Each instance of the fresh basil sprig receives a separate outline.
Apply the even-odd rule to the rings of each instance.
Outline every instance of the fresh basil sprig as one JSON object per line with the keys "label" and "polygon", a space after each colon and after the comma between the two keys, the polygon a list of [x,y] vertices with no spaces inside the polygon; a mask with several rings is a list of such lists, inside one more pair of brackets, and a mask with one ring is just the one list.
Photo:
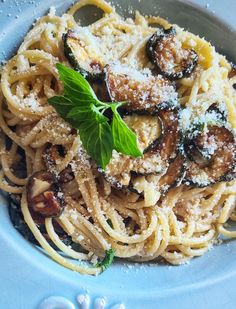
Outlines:
{"label": "fresh basil sprig", "polygon": [[[133,131],[127,126],[120,116],[117,110],[118,107],[126,103],[106,103],[99,100],[91,87],[84,77],[79,73],[59,63],[56,66],[58,70],[60,78],[64,85],[64,94],[60,96],[56,96],[49,99],[48,103],[53,106],[63,119],[72,125],[74,128],[79,130],[80,137],[83,145],[88,154],[94,159],[101,168],[105,169],[111,158],[113,149],[121,153],[135,157],[142,156],[142,152],[139,149],[137,143],[137,138]],[[112,113],[112,120],[110,125],[109,119],[103,114],[107,109],[111,109]]]}

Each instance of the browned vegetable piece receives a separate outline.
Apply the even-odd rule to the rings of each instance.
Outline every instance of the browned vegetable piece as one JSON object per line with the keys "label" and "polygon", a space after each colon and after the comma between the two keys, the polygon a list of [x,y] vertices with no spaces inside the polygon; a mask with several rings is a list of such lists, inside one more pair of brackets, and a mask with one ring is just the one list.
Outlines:
{"label": "browned vegetable piece", "polygon": [[158,115],[154,115],[149,113],[139,111],[139,113],[126,113],[123,117],[124,121],[127,125],[136,135],[139,149],[143,152],[146,152],[152,148],[154,148],[164,133],[164,127],[161,119]]}
{"label": "browned vegetable piece", "polygon": [[[105,179],[118,189],[124,188],[126,189],[132,187],[130,183],[131,177],[143,175],[148,176],[148,175],[164,173],[168,166],[168,162],[172,161],[177,156],[181,140],[181,134],[179,129],[178,114],[178,109],[167,104],[159,104],[158,107],[152,117],[158,117],[161,119],[162,127],[162,134],[148,147],[144,150],[144,154],[142,158],[133,158],[119,154],[114,154],[104,173]],[[180,172],[176,170],[178,176]]]}
{"label": "browned vegetable piece", "polygon": [[211,157],[211,155],[210,155],[206,152],[201,151],[194,142],[195,141],[190,141],[185,144],[185,148],[188,155],[188,158],[192,161],[199,165],[200,167],[204,167],[208,165]]}
{"label": "browned vegetable piece", "polygon": [[64,49],[64,53],[66,57],[74,69],[78,71],[85,77],[90,79],[94,79],[98,78],[100,79],[103,67],[103,65],[101,62],[101,57],[95,53],[94,49],[89,46],[80,38],[78,34],[71,30],[67,30],[69,31],[63,35]]}
{"label": "browned vegetable piece", "polygon": [[216,103],[213,103],[208,109],[206,113],[212,115],[213,117],[215,116],[217,122],[227,122],[227,111],[225,106],[224,105],[220,105]]}
{"label": "browned vegetable piece", "polygon": [[179,113],[178,108],[172,106],[164,103],[159,105],[156,111],[157,114],[161,120],[164,130],[163,134],[159,140],[157,140],[157,143],[153,143],[149,148],[144,151],[146,152],[155,153],[159,152],[161,156],[164,160],[170,161],[176,157],[181,140],[181,134],[179,126]]}
{"label": "browned vegetable piece", "polygon": [[[219,181],[226,181],[235,178],[236,154],[236,144],[235,137],[231,130],[223,126],[212,125],[208,125],[206,129],[202,130],[194,139],[194,143],[197,147],[197,150],[189,149],[188,145],[184,147],[190,159],[187,170],[185,182],[193,186],[204,187]],[[205,159],[203,160],[195,154],[201,155]],[[208,154],[208,157],[204,156],[204,152]]]}
{"label": "browned vegetable piece", "polygon": [[43,160],[48,170],[56,174],[55,165],[56,167],[56,161],[61,159],[65,156],[65,152],[64,147],[60,145],[56,145],[48,144],[43,153]]}
{"label": "browned vegetable piece", "polygon": [[103,77],[103,80],[101,81],[96,80],[95,82],[91,83],[90,84],[96,95],[99,100],[103,102],[110,102],[111,99],[107,90],[106,84]]}
{"label": "browned vegetable piece", "polygon": [[38,213],[44,217],[56,217],[60,215],[64,208],[64,204],[63,195],[61,191],[58,183],[55,177],[52,173],[45,171],[40,171],[35,173],[29,178],[26,189],[27,189],[27,199],[30,210],[31,208],[34,212]]}
{"label": "browned vegetable piece", "polygon": [[188,49],[183,48],[181,43],[176,36],[176,31],[174,28],[170,28],[166,30],[159,30],[153,34],[147,43],[146,47],[146,51],[149,59],[155,66],[157,72],[161,74],[165,77],[171,80],[177,80],[186,77],[190,76],[196,66],[198,62],[198,56],[194,50]]}
{"label": "browned vegetable piece", "polygon": [[73,180],[74,180],[75,177],[70,165],[68,166],[63,170],[62,171],[59,175],[59,180],[60,184],[64,184],[69,182]]}
{"label": "browned vegetable piece", "polygon": [[177,98],[177,95],[175,87],[172,83],[160,76],[154,76],[150,74],[141,73],[138,71],[119,64],[115,64],[113,65],[107,65],[104,70],[105,74],[105,79],[107,88],[111,101],[119,102],[126,101],[129,103],[125,105],[124,104],[123,109],[133,112],[144,111],[149,112],[155,112],[157,107],[160,103],[167,102],[176,102]]}
{"label": "browned vegetable piece", "polygon": [[159,186],[160,186],[162,192],[165,192],[170,189],[170,188],[179,186],[182,182],[185,176],[186,168],[186,161],[185,156],[181,153],[179,153],[175,159],[170,163],[167,171],[165,175],[162,176],[159,182]]}

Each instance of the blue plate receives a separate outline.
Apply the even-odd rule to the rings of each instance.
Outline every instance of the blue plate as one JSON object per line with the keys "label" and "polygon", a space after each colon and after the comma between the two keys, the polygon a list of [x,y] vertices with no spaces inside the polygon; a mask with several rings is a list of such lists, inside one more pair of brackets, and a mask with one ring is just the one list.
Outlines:
{"label": "blue plate", "polygon": [[[200,258],[196,258],[186,265],[178,267],[152,264],[135,265],[116,262],[109,270],[97,277],[83,276],[66,269],[57,264],[50,259],[41,251],[26,241],[21,236],[12,226],[8,216],[7,207],[7,202],[4,197],[0,197],[0,309],[31,309],[38,308],[42,309],[107,308],[151,309],[172,308],[219,308],[236,309],[236,261],[235,257],[236,249],[236,241],[229,241],[216,247]],[[218,1],[194,1],[202,4],[202,8],[195,6],[193,2],[170,0],[161,0],[131,1],[119,0],[114,3],[119,4],[118,11],[128,14],[128,7],[132,7],[148,14],[157,14],[164,17],[168,17],[170,21],[178,24],[201,36],[204,36],[214,44],[218,50],[236,62],[236,22],[235,18],[236,6],[236,0],[227,0],[223,3]],[[71,3],[71,1],[27,0],[6,0],[0,2],[0,60],[10,57],[21,41],[35,18],[44,14],[52,4],[58,8],[58,13],[62,13]],[[227,20],[228,24],[219,19],[216,15]],[[90,307],[86,306],[90,300]]]}

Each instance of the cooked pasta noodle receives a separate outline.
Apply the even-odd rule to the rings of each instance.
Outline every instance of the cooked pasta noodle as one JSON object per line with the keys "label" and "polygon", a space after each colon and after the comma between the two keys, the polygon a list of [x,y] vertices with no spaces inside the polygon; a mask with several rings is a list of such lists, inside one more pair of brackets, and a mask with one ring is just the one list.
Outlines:
{"label": "cooked pasta noodle", "polygon": [[[66,267],[84,274],[96,274],[102,271],[101,267],[89,266],[82,261],[95,261],[104,255],[104,251],[112,247],[117,257],[140,262],[163,259],[174,265],[184,263],[194,257],[204,254],[214,243],[220,234],[229,237],[236,237],[236,232],[227,228],[229,220],[236,221],[236,180],[218,183],[202,188],[195,188],[184,185],[171,189],[153,204],[146,201],[153,192],[148,191],[142,200],[136,193],[124,193],[114,189],[97,171],[85,153],[79,137],[70,125],[63,120],[46,101],[64,90],[55,66],[58,61],[69,66],[63,52],[62,35],[72,28],[81,29],[73,17],[82,6],[93,5],[104,11],[104,16],[85,28],[98,40],[103,59],[107,64],[118,60],[122,63],[141,70],[150,65],[147,58],[143,53],[147,40],[155,31],[158,24],[166,29],[172,25],[161,17],[143,16],[137,12],[133,20],[123,18],[116,13],[114,8],[102,0],[81,0],[73,6],[61,17],[56,16],[52,9],[48,15],[38,20],[32,29],[26,36],[16,55],[10,59],[1,71],[0,118],[0,126],[2,131],[0,159],[1,160],[0,189],[21,196],[21,207],[25,221],[39,243],[54,260]],[[184,46],[195,50],[199,57],[198,67],[190,77],[181,79],[177,83],[180,104],[190,109],[192,114],[182,118],[182,126],[186,129],[193,118],[201,116],[216,101],[226,105],[229,123],[236,130],[236,93],[231,85],[236,82],[236,77],[228,78],[231,66],[223,56],[217,53],[214,47],[207,41],[175,25],[178,37]],[[29,176],[34,172],[46,169],[43,154],[48,143],[55,145],[63,145],[67,155],[56,160],[55,170],[58,174],[70,164],[76,178],[63,187],[66,205],[62,215],[57,219],[46,218],[44,222],[48,237],[46,238],[32,218],[26,198],[25,187]],[[57,234],[56,224],[83,249],[81,253],[65,245]],[[21,179],[15,171],[23,158],[17,154],[20,148],[24,152],[26,173]],[[63,254],[61,256],[48,241],[49,238]],[[70,262],[66,257],[78,260],[79,264]],[[11,141],[10,146],[5,142],[8,137]]]}

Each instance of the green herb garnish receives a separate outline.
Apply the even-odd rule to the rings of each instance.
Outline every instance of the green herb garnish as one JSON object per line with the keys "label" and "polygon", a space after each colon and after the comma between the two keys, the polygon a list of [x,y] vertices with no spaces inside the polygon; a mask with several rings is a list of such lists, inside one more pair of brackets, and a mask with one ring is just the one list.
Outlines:
{"label": "green herb garnish", "polygon": [[112,264],[115,254],[115,250],[111,248],[111,249],[105,251],[105,255],[104,259],[96,264],[96,267],[101,267],[102,269],[102,271],[104,271]]}
{"label": "green herb garnish", "polygon": [[[106,166],[110,161],[113,149],[121,153],[135,157],[143,156],[137,145],[137,138],[133,131],[127,126],[118,113],[117,108],[125,103],[124,102],[112,103],[106,103],[99,100],[91,87],[84,77],[79,73],[61,64],[56,64],[60,78],[64,85],[64,95],[52,97],[48,101],[50,105],[52,105],[64,120],[71,124],[74,128],[79,130],[80,137],[83,145],[88,154],[94,159],[101,168],[105,169]],[[112,111],[112,120],[110,124],[108,117],[104,116],[104,112],[109,109]]]}

